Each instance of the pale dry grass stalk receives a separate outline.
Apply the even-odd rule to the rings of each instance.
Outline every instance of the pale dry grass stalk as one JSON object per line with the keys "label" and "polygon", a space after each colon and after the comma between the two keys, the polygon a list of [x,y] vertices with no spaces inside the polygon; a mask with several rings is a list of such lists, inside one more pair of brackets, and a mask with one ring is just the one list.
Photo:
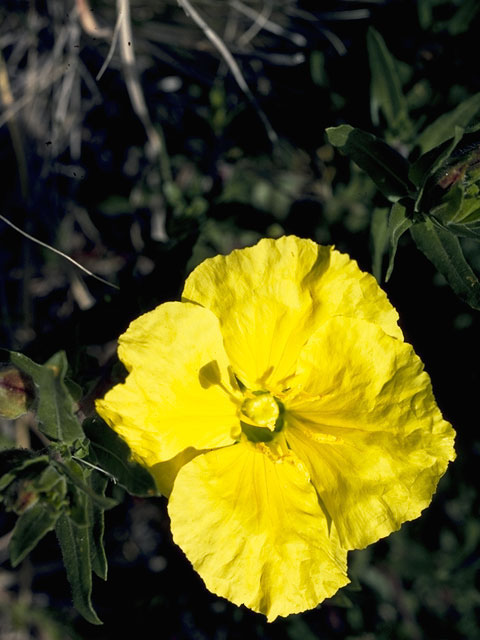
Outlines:
{"label": "pale dry grass stalk", "polygon": [[262,30],[268,31],[276,36],[289,40],[297,46],[304,47],[307,43],[306,37],[298,33],[292,32],[286,29],[271,18],[274,6],[273,0],[268,0],[265,4],[261,12],[259,12],[239,0],[230,0],[229,4],[237,11],[248,17],[253,21],[252,25],[239,40],[239,44],[246,44]]}
{"label": "pale dry grass stalk", "polygon": [[81,25],[84,31],[93,37],[109,39],[111,36],[111,30],[108,28],[100,28],[92,11],[88,0],[76,0],[76,7]]}
{"label": "pale dry grass stalk", "polygon": [[189,17],[194,21],[214,47],[215,47],[227,65],[239,87],[251,102],[263,124],[266,130],[268,136],[272,144],[278,143],[278,137],[266,115],[259,105],[254,95],[248,85],[238,64],[222,39],[209,25],[188,0],[177,0],[178,3]]}
{"label": "pale dry grass stalk", "polygon": [[18,227],[0,213],[0,220],[2,220],[9,226],[29,240],[43,247],[65,259],[91,277],[115,289],[119,289],[119,287],[95,274],[69,256],[52,246],[34,237]]}
{"label": "pale dry grass stalk", "polygon": [[159,159],[162,149],[162,143],[160,137],[152,123],[145,100],[136,64],[130,12],[130,5],[129,0],[117,0],[117,14],[120,20],[119,35],[119,47],[124,73],[125,81],[132,105],[135,112],[141,121],[145,129],[148,138],[147,155],[152,162]]}

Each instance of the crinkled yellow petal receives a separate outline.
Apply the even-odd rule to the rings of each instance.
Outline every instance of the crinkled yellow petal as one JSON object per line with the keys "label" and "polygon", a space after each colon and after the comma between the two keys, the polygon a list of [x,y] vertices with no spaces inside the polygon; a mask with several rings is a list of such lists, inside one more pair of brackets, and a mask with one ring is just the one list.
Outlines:
{"label": "crinkled yellow petal", "polygon": [[207,309],[189,303],[166,303],[135,320],[119,339],[119,356],[130,372],[124,384],[119,384],[107,393],[104,399],[97,401],[97,412],[127,441],[135,456],[149,466],[172,459],[187,448],[208,449],[232,444],[238,436],[239,422],[237,414],[238,394],[225,352],[217,318]]}
{"label": "crinkled yellow petal", "polygon": [[402,334],[397,324],[397,314],[372,276],[360,271],[356,262],[330,247],[321,246],[309,240],[288,236],[276,240],[264,238],[255,246],[206,260],[198,266],[188,278],[183,292],[183,299],[198,303],[212,310],[220,320],[226,350],[236,374],[248,387],[275,390],[286,385],[289,377],[294,373],[296,361],[303,345],[320,324],[332,316],[361,317],[379,325],[388,333],[402,339]]}
{"label": "crinkled yellow petal", "polygon": [[445,471],[449,461],[454,459],[454,432],[450,424],[443,419],[433,397],[430,380],[411,346],[388,336],[379,328],[364,321],[341,318],[334,318],[320,327],[303,350],[299,360],[299,376],[296,381],[302,383],[304,391],[285,403],[285,436],[290,447],[306,463],[321,500],[336,526],[343,546],[348,549],[362,548],[399,528],[402,522],[416,518],[429,503],[439,479]]}
{"label": "crinkled yellow petal", "polygon": [[333,528],[329,532],[327,522],[305,468],[293,454],[278,458],[264,443],[255,445],[243,441],[238,444],[201,455],[182,467],[176,478],[168,506],[174,540],[183,550],[210,590],[238,605],[242,604],[267,616],[269,620],[311,608],[346,584],[346,552],[340,548]]}

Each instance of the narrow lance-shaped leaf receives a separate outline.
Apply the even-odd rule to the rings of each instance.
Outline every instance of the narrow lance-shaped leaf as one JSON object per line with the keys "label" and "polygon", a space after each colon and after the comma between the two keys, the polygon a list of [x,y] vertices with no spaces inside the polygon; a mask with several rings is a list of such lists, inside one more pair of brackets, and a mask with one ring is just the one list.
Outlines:
{"label": "narrow lance-shaped leaf", "polygon": [[434,224],[429,218],[424,222],[415,224],[410,230],[413,238],[418,247],[446,279],[456,294],[474,309],[480,309],[480,283],[465,259],[458,239],[450,232]]}
{"label": "narrow lance-shaped leaf", "polygon": [[399,240],[402,235],[406,231],[412,226],[413,222],[411,218],[407,217],[405,207],[399,203],[395,203],[390,211],[388,223],[388,231],[390,247],[389,265],[388,266],[385,281],[389,280],[393,271],[395,257]]}
{"label": "narrow lance-shaped leaf", "polygon": [[480,222],[480,187],[475,184],[468,188],[464,193],[464,198],[461,205],[452,221],[459,224],[476,224]]}
{"label": "narrow lance-shaped leaf", "polygon": [[348,156],[362,169],[369,175],[386,197],[392,201],[395,201],[402,197],[409,195],[413,188],[408,178],[408,162],[399,154],[384,142],[373,135],[359,129],[355,129],[348,124],[326,129],[329,142],[343,153]]}
{"label": "narrow lance-shaped leaf", "polygon": [[[458,213],[460,213],[459,217],[456,221],[460,222],[463,224],[480,224],[480,206],[476,208],[471,208],[465,218],[463,216],[464,212],[463,210]],[[480,200],[476,203],[480,205]]]}
{"label": "narrow lance-shaped leaf", "polygon": [[37,388],[38,402],[36,411],[39,422],[39,428],[48,438],[68,444],[72,444],[76,440],[83,437],[83,432],[74,412],[74,402],[65,384],[64,379],[67,369],[67,360],[64,352],[60,352],[51,357],[44,365],[39,365],[20,353],[10,352],[10,360],[17,367],[32,378]]}
{"label": "narrow lance-shaped leaf", "polygon": [[[15,480],[8,489],[10,501],[13,501],[13,508],[20,516],[17,520],[9,546],[10,559],[14,567],[36,546],[46,533],[54,528],[55,523],[61,512],[67,506],[66,499],[66,479],[58,473],[54,467],[50,465],[43,467],[34,459],[25,461],[22,466],[15,469],[17,475]],[[7,498],[5,506],[9,507]]]}
{"label": "narrow lance-shaped leaf", "polygon": [[480,241],[480,227],[476,227],[460,224],[453,224],[448,224],[448,230],[452,232],[455,236],[459,237],[468,238],[476,241]]}
{"label": "narrow lance-shaped leaf", "polygon": [[[103,542],[104,534],[104,510],[96,504],[89,498],[87,505],[89,524],[89,541],[92,571],[98,576],[106,581],[108,566]],[[89,480],[92,491],[99,495],[103,496],[108,482],[108,477],[97,472],[93,472],[90,476]]]}
{"label": "narrow lance-shaped leaf", "polygon": [[382,111],[389,127],[394,132],[401,132],[404,139],[411,134],[411,124],[409,120],[406,100],[403,94],[396,63],[389,51],[382,36],[371,26],[367,35],[367,44],[371,76],[371,86],[370,97],[372,121],[376,127],[380,124],[379,111]]}
{"label": "narrow lance-shaped leaf", "polygon": [[47,533],[55,528],[55,524],[61,513],[47,503],[41,502],[37,502],[20,516],[15,525],[9,545],[9,550],[10,560],[13,567],[17,566],[32,550]]}
{"label": "narrow lance-shaped leaf", "polygon": [[90,453],[87,460],[106,471],[124,488],[132,495],[143,496],[150,496],[158,494],[153,478],[144,467],[132,460],[130,450],[127,444],[99,417],[88,419],[82,424],[87,436],[90,440]]}
{"label": "narrow lance-shaped leaf", "polygon": [[91,600],[92,584],[92,574],[88,526],[80,526],[70,519],[67,514],[62,514],[56,522],[55,530],[60,546],[68,580],[71,586],[74,606],[84,618],[93,624],[102,624],[93,608]]}
{"label": "narrow lance-shaped leaf", "polygon": [[377,208],[373,211],[371,223],[370,233],[372,248],[372,271],[374,276],[380,284],[382,277],[382,267],[383,257],[386,251],[388,244],[388,208]]}
{"label": "narrow lance-shaped leaf", "polygon": [[442,115],[420,133],[417,139],[417,143],[422,153],[427,152],[452,137],[455,126],[466,128],[477,114],[480,110],[480,93],[478,93],[459,104],[454,110]]}

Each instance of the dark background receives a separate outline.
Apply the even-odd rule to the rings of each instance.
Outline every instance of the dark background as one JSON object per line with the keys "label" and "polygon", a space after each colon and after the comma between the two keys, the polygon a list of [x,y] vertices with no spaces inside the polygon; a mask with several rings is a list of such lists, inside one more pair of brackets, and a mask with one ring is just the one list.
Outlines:
{"label": "dark background", "polygon": [[[205,36],[172,0],[130,0],[138,80],[155,134],[164,143],[160,156],[149,152],[150,138],[128,91],[128,77],[118,47],[101,79],[95,79],[108,53],[116,16],[111,1],[90,2],[93,13],[81,2],[57,0],[4,0],[0,8],[0,213],[28,233],[60,250],[121,289],[116,290],[86,275],[59,256],[31,242],[0,221],[0,344],[43,362],[61,348],[67,352],[73,377],[85,391],[84,411],[115,380],[115,340],[133,318],[164,301],[178,298],[187,273],[205,257],[257,242],[258,238],[292,233],[346,250],[366,270],[371,270],[370,220],[373,207],[388,205],[367,177],[326,143],[325,128],[346,122],[384,137],[383,122],[374,127],[370,114],[370,78],[365,33],[374,25],[399,63],[412,117],[418,130],[480,90],[480,75],[477,62],[479,19],[476,3],[435,0],[360,1],[252,0],[243,4],[257,15],[266,10],[277,31],[248,32],[253,22],[226,0],[198,0],[194,5],[223,38],[239,64],[257,104],[248,101]],[[104,626],[90,626],[71,609],[68,587],[54,536],[48,536],[18,571],[11,569],[0,537],[0,638],[80,638],[157,637],[167,640],[217,640],[242,638],[380,640],[473,640],[480,635],[479,540],[477,473],[480,450],[478,435],[478,315],[458,299],[406,235],[400,243],[393,276],[385,288],[399,315],[403,332],[424,361],[442,412],[457,430],[457,458],[441,482],[432,504],[419,519],[365,550],[349,553],[352,584],[315,610],[267,624],[263,617],[211,595],[171,539],[164,501],[124,498],[121,505],[106,514],[106,548],[110,566],[108,582],[94,581],[93,601]],[[480,256],[475,244],[463,246],[472,266],[480,270]],[[272,145],[257,109],[266,115],[279,140]],[[0,514],[1,535],[8,533],[14,523],[9,515]],[[2,422],[4,447],[14,435],[14,424]],[[406,154],[397,139],[388,141]],[[92,14],[98,29],[87,26]]]}

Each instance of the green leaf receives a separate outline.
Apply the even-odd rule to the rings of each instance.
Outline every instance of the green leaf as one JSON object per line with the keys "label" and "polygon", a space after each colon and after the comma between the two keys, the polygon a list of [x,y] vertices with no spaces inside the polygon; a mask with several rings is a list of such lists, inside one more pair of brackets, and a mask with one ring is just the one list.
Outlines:
{"label": "green leaf", "polygon": [[383,257],[386,251],[388,244],[388,208],[375,208],[372,215],[370,234],[372,246],[372,271],[374,276],[377,280],[377,282],[381,283],[382,275],[382,267]]}
{"label": "green leaf", "polygon": [[68,580],[71,586],[74,606],[85,619],[93,624],[102,624],[93,608],[91,601],[92,583],[92,572],[91,568],[88,526],[79,526],[65,514],[61,514],[56,523],[55,530],[60,546]]}
{"label": "green leaf", "polygon": [[468,225],[480,222],[480,201],[478,200],[475,202],[471,202],[469,198],[464,201],[464,206],[460,210],[454,220],[455,222]]}
{"label": "green leaf", "polygon": [[17,521],[9,545],[9,550],[10,560],[13,567],[17,566],[32,550],[47,533],[55,528],[55,524],[61,513],[47,503],[37,502],[20,516]]}
{"label": "green leaf", "polygon": [[[14,469],[36,458],[34,452],[28,449],[18,448],[11,448],[0,451],[0,477]],[[44,459],[48,462],[48,458],[44,455]]]}
{"label": "green leaf", "polygon": [[399,240],[402,235],[406,231],[412,226],[413,222],[411,218],[407,217],[405,207],[399,203],[394,203],[390,212],[388,222],[388,231],[390,250],[389,263],[385,279],[389,280],[393,271],[395,257]]}
{"label": "green leaf", "polygon": [[39,365],[21,353],[9,352],[10,361],[22,371],[32,378],[37,388],[38,402],[36,409],[40,431],[50,439],[60,441],[66,444],[71,444],[76,440],[82,438],[84,434],[74,412],[74,402],[65,384],[64,379],[68,367],[65,353],[62,351],[57,353],[43,365]]}
{"label": "green leaf", "polygon": [[464,258],[461,246],[457,238],[449,231],[434,224],[429,218],[424,222],[415,224],[410,230],[413,238],[417,246],[426,256],[446,279],[457,295],[474,309],[480,309],[480,284],[476,276]]}
{"label": "green leaf", "polygon": [[83,396],[83,390],[81,386],[76,383],[76,382],[69,378],[64,378],[64,382],[67,389],[74,402],[79,402]]}
{"label": "green leaf", "polygon": [[367,35],[367,43],[369,58],[371,77],[370,104],[372,121],[375,126],[380,125],[379,111],[382,111],[389,128],[392,132],[402,134],[403,139],[410,137],[412,129],[408,114],[407,103],[402,88],[396,62],[388,50],[383,37],[371,26]]}
{"label": "green leaf", "polygon": [[455,109],[441,116],[421,132],[417,139],[417,144],[420,148],[422,153],[429,151],[452,137],[452,133],[456,126],[466,128],[477,114],[480,109],[480,93],[477,93],[457,106]]}
{"label": "green leaf", "polygon": [[54,467],[50,465],[41,473],[32,479],[32,483],[38,493],[45,494],[49,499],[57,493],[62,499],[66,493],[66,480]]}
{"label": "green leaf", "polygon": [[461,224],[449,223],[446,228],[455,235],[460,237],[468,238],[473,240],[480,241],[480,227],[473,227],[466,225]]}
{"label": "green leaf", "polygon": [[[436,154],[437,158],[434,164],[430,167],[424,183],[418,193],[415,210],[419,212],[430,213],[442,218],[465,217],[478,208],[479,187],[476,182],[480,176],[480,140],[478,131],[467,133],[460,135],[463,130],[455,126],[456,136],[423,156],[419,161],[420,162],[426,157]],[[443,148],[444,152],[440,154],[436,153]],[[465,190],[465,199],[462,197]]]}
{"label": "green leaf", "polygon": [[129,447],[105,422],[98,417],[94,417],[86,420],[83,424],[84,431],[90,440],[90,453],[87,460],[105,470],[125,489],[132,495],[141,496],[147,496],[158,495],[155,483],[149,472],[142,466],[132,460]]}
{"label": "green leaf", "polygon": [[429,176],[438,171],[450,156],[454,150],[464,133],[464,129],[455,125],[453,130],[454,135],[439,145],[422,154],[411,166],[409,172],[409,178],[416,186],[421,187]]}
{"label": "green leaf", "polygon": [[45,456],[38,456],[26,460],[1,477],[0,481],[1,499],[4,503],[6,510],[10,510],[20,515],[36,504],[39,500],[50,505],[54,509],[60,510],[66,506],[66,480],[52,465],[51,461]]}
{"label": "green leaf", "polygon": [[442,223],[446,224],[455,219],[459,215],[464,203],[464,190],[463,185],[460,183],[453,186],[444,196],[441,203],[429,212]]}
{"label": "green leaf", "polygon": [[455,235],[479,241],[480,237],[480,204],[478,196],[478,187],[473,185],[465,191],[464,185],[460,182],[453,186],[444,196],[441,203],[431,211],[432,217],[439,222],[440,226],[444,226]]}
{"label": "green leaf", "polygon": [[42,455],[35,455],[32,451],[24,449],[8,449],[0,452],[0,491],[3,491],[12,481],[29,479],[37,477],[50,463],[48,456]]}
{"label": "green leaf", "polygon": [[[104,510],[101,508],[90,499],[87,504],[89,523],[89,539],[91,562],[92,569],[96,575],[105,580],[107,579],[108,565],[103,542],[104,534]],[[108,482],[108,477],[94,471],[89,478],[92,491],[103,496]]]}
{"label": "green leaf", "polygon": [[367,173],[386,197],[393,201],[408,195],[413,187],[408,178],[408,162],[399,154],[385,143],[371,134],[347,125],[340,125],[326,130],[329,142],[343,153],[348,156],[362,169]]}

